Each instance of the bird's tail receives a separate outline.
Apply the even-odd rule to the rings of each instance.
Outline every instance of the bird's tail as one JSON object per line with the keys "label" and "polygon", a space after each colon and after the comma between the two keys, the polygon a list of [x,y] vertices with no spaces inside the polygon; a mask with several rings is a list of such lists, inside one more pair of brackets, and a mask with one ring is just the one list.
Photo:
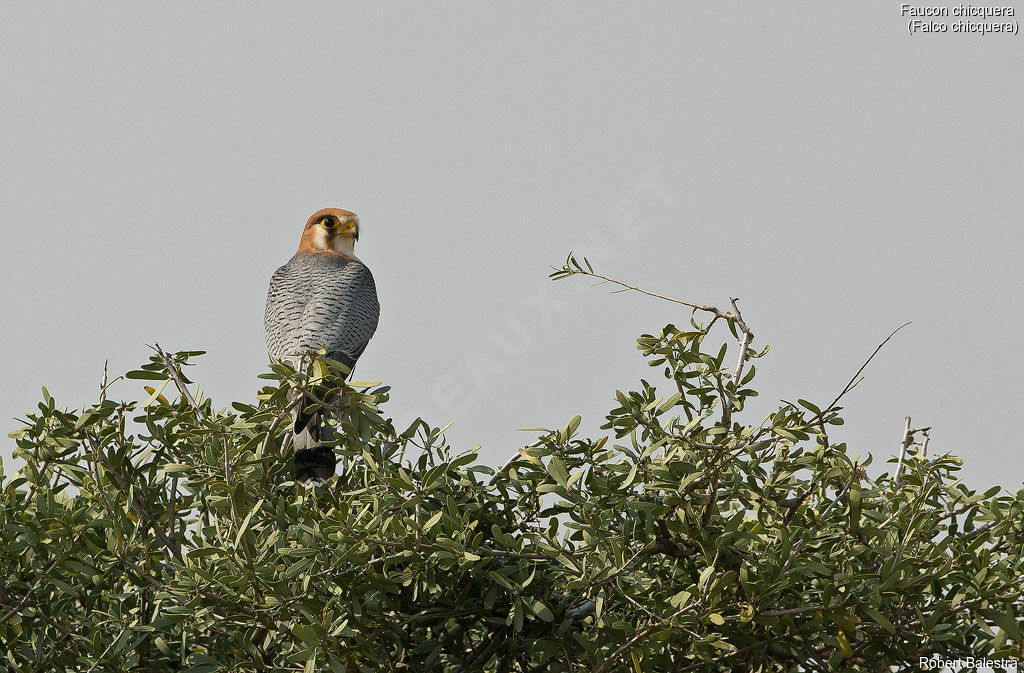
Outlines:
{"label": "bird's tail", "polygon": [[[333,446],[336,430],[328,422],[331,417],[331,411],[300,390],[293,388],[289,395],[300,395],[303,399],[296,405],[293,429],[293,468],[295,481],[305,482],[313,479],[324,481],[335,474],[336,458]],[[356,358],[342,352],[328,352],[327,357],[345,367],[342,377],[327,377],[315,386],[315,394],[320,401],[330,404],[337,400],[343,380],[350,374]],[[298,369],[307,372],[305,360],[300,360]],[[309,363],[309,374],[315,363]]]}
{"label": "bird's tail", "polygon": [[296,481],[305,482],[313,479],[324,481],[335,474],[336,460],[333,446],[325,445],[335,440],[335,430],[328,422],[331,416],[329,410],[321,406],[311,409],[316,404],[304,396],[303,400],[298,403],[295,412],[293,430],[293,445],[294,449],[293,464],[294,477]]}

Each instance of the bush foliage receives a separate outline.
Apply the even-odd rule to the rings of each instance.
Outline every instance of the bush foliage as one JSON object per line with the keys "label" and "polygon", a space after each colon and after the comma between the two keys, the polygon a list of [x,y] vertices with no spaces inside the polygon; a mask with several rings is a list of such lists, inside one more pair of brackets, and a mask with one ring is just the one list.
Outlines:
{"label": "bush foliage", "polygon": [[[292,482],[288,440],[288,389],[297,385],[315,397],[344,374],[327,360],[311,376],[274,366],[256,400],[217,410],[182,373],[199,352],[163,353],[125,376],[147,391],[134,400],[101,399],[80,411],[65,410],[48,394],[13,435],[26,468],[0,484],[0,642],[7,644],[0,665],[15,671],[561,671],[874,670],[915,666],[921,656],[1019,657],[1022,638],[1022,561],[1024,492],[973,491],[955,477],[962,461],[951,455],[926,456],[912,432],[903,465],[869,477],[870,456],[861,461],[832,436],[843,423],[838,404],[783,403],[765,419],[748,420],[744,411],[760,356],[738,314],[715,312],[709,322],[667,327],[638,339],[639,349],[665,380],[616,395],[601,437],[581,437],[577,416],[558,429],[542,429],[498,471],[447,445],[443,431],[420,419],[399,430],[383,411],[389,388],[370,382],[352,382],[338,395],[338,476],[319,485]],[[740,344],[742,355],[711,337],[725,327]],[[571,259],[556,277],[593,272]]]}

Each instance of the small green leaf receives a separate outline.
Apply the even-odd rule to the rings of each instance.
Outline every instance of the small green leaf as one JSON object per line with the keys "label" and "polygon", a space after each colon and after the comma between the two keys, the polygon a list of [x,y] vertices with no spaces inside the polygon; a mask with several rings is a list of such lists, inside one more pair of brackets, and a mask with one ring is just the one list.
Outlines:
{"label": "small green leaf", "polygon": [[884,615],[873,607],[865,605],[863,608],[864,612],[889,633],[895,633],[894,627],[890,620]]}
{"label": "small green leaf", "polygon": [[568,473],[564,463],[558,456],[553,456],[550,460],[547,467],[548,474],[561,486],[565,486],[568,478]]}
{"label": "small green leaf", "polygon": [[814,413],[820,415],[822,410],[819,407],[808,401],[803,399],[797,399],[797,403],[806,408]]}
{"label": "small green leaf", "polygon": [[166,399],[163,399],[162,392],[169,383],[169,379],[165,379],[158,387],[154,389],[148,386],[143,386],[151,395],[141,404],[141,408],[146,408],[159,398],[162,402],[166,403]]}
{"label": "small green leaf", "polygon": [[152,380],[165,380],[167,377],[166,373],[157,371],[137,370],[133,370],[125,374],[125,377],[129,379]]}
{"label": "small green leaf", "polygon": [[848,658],[853,656],[853,653],[847,637],[843,630],[839,630],[837,634],[837,639],[844,658]]}
{"label": "small green leaf", "polygon": [[422,529],[424,532],[428,532],[432,528],[440,521],[443,515],[443,510],[439,510],[427,520]]}
{"label": "small green leaf", "polygon": [[577,415],[568,421],[568,422],[563,428],[561,432],[564,441],[568,439],[578,428],[581,422],[581,416]]}
{"label": "small green leaf", "polygon": [[554,618],[552,612],[540,600],[534,600],[530,605],[531,611],[544,622],[552,622]]}
{"label": "small green leaf", "polygon": [[700,573],[698,583],[698,588],[703,589],[708,582],[715,570],[715,566],[708,566]]}

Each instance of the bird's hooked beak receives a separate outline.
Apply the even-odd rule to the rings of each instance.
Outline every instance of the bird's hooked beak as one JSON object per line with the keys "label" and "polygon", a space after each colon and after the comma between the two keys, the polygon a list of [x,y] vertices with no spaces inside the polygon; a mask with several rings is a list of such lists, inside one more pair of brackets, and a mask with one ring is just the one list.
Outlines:
{"label": "bird's hooked beak", "polygon": [[336,220],[325,225],[327,235],[324,247],[325,249],[351,255],[354,251],[354,247],[355,243],[358,239],[359,230],[358,219],[353,216],[343,220]]}
{"label": "bird's hooked beak", "polygon": [[358,220],[348,220],[338,227],[335,235],[356,240],[358,240]]}
{"label": "bird's hooked beak", "polygon": [[335,217],[329,216],[324,218],[320,221],[320,225],[327,231],[329,241],[338,237],[358,240],[358,220],[354,217],[341,221]]}

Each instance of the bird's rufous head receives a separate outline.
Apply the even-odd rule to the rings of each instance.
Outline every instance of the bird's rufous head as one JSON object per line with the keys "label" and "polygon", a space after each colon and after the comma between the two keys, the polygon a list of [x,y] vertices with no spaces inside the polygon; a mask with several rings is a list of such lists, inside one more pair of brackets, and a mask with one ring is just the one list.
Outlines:
{"label": "bird's rufous head", "polygon": [[359,235],[359,222],[356,214],[346,210],[335,208],[325,208],[314,213],[308,220],[305,226],[300,243],[299,252],[327,252],[352,253],[354,249],[354,244]]}

